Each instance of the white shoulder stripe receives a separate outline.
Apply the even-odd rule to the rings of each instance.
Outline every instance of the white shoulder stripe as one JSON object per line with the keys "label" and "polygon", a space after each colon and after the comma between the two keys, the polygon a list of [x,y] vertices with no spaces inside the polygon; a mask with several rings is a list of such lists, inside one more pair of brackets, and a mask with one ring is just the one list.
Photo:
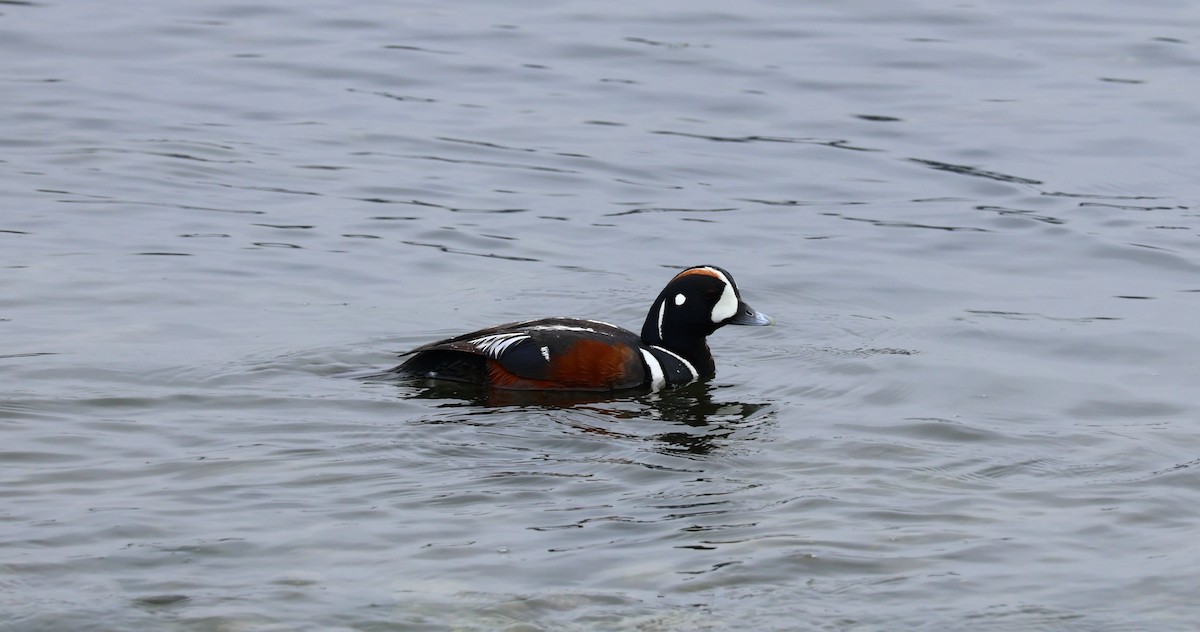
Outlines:
{"label": "white shoulder stripe", "polygon": [[639,349],[644,361],[650,372],[651,376],[651,390],[656,392],[662,389],[666,384],[665,375],[661,363],[646,349]]}
{"label": "white shoulder stripe", "polygon": [[698,371],[695,368],[689,361],[678,354],[661,346],[655,345],[650,346],[677,359],[688,369],[692,376],[691,381],[699,379]]}

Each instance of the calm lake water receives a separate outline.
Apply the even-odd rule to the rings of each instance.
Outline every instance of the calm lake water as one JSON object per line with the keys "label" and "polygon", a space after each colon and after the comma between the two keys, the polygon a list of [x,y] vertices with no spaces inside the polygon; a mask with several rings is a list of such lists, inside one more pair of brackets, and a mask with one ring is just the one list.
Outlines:
{"label": "calm lake water", "polygon": [[[0,1],[0,464],[0,630],[324,630],[1192,630],[1200,616],[1200,180],[1200,5],[1190,1],[798,2],[381,2],[34,2]],[[777,318],[777,327],[722,329],[712,340],[719,377],[677,392],[577,402],[500,399],[354,378],[396,364],[396,353],[430,340],[505,321],[555,315],[597,318],[638,329],[651,300],[677,269],[700,263],[729,268],[751,304]]]}

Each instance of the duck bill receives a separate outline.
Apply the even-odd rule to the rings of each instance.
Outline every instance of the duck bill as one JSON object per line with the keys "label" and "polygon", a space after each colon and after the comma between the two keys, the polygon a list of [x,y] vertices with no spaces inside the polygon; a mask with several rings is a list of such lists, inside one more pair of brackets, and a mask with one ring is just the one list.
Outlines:
{"label": "duck bill", "polygon": [[754,309],[744,302],[739,301],[738,313],[724,324],[739,325],[764,326],[774,324],[774,319],[767,315]]}

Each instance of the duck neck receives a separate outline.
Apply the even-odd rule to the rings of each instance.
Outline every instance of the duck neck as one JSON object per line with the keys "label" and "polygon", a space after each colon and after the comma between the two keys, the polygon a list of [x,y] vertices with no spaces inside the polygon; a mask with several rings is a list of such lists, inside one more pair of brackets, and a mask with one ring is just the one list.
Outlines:
{"label": "duck neck", "polygon": [[679,355],[692,365],[701,379],[715,377],[715,363],[706,341],[706,334],[684,331],[679,331],[677,327],[669,327],[670,323],[663,323],[663,306],[661,298],[651,310],[642,328],[641,339],[648,346],[659,346]]}

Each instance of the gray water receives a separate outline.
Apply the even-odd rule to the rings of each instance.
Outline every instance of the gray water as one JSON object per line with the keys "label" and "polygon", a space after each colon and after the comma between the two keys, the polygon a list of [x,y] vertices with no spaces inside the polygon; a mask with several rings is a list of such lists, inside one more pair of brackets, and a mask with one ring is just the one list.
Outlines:
{"label": "gray water", "polygon": [[[1189,630],[1200,620],[1199,217],[1200,7],[1191,1],[797,2],[354,2],[33,2],[0,1],[0,630],[21,630]],[[776,328],[726,328],[712,338],[719,377],[679,392],[574,402],[506,400],[353,378],[396,364],[396,353],[430,340],[509,320],[557,315],[597,318],[638,329],[650,301],[679,267],[710,262],[732,270],[748,302],[778,319]]]}

